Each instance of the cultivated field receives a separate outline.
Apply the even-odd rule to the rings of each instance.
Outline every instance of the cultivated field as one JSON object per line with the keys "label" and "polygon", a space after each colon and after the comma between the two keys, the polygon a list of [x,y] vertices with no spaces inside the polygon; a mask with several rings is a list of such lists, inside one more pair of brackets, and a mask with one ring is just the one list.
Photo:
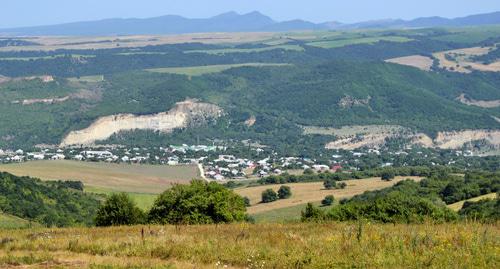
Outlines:
{"label": "cultivated field", "polygon": [[181,67],[163,68],[147,69],[147,71],[159,73],[168,73],[184,75],[191,76],[198,76],[211,73],[216,73],[224,71],[232,68],[243,67],[254,67],[277,66],[286,66],[289,64],[267,63],[246,63],[242,64],[216,65],[201,66],[189,67]]}
{"label": "cultivated field", "polygon": [[185,51],[185,53],[196,53],[217,54],[241,53],[245,53],[260,52],[267,51],[277,49],[289,50],[294,51],[304,51],[304,48],[298,45],[278,45],[274,46],[261,48],[243,49],[232,48],[226,49],[201,50],[193,50]]}
{"label": "cultivated field", "polygon": [[0,171],[8,172],[18,176],[28,176],[38,178],[45,180],[79,180],[83,182],[85,186],[108,191],[116,191],[134,193],[161,193],[175,183],[187,183],[192,179],[200,177],[197,166],[168,166],[116,164],[84,162],[70,161],[33,161],[19,164],[14,164],[0,165]]}
{"label": "cultivated field", "polygon": [[417,55],[412,55],[414,56],[409,56],[390,59],[386,60],[386,62],[415,67],[425,71],[430,71],[433,64],[433,59],[429,58],[429,57]]}
{"label": "cultivated field", "polygon": [[498,196],[497,195],[496,193],[491,193],[489,194],[488,194],[473,198],[462,201],[460,201],[456,203],[448,205],[449,208],[455,211],[459,211],[463,207],[464,203],[468,201],[471,202],[477,202],[481,200],[490,199],[494,199]]}
{"label": "cultivated field", "polygon": [[323,182],[284,184],[290,187],[293,194],[291,198],[277,201],[270,203],[260,203],[261,199],[261,193],[267,189],[273,189],[277,191],[281,185],[267,185],[237,189],[236,192],[241,196],[249,198],[252,206],[248,208],[248,214],[254,214],[279,209],[291,207],[312,202],[318,202],[328,195],[333,195],[337,200],[364,193],[366,191],[371,191],[390,187],[398,182],[409,178],[417,181],[422,178],[417,177],[398,177],[391,181],[383,181],[379,178],[373,178],[357,180],[351,180],[345,181],[347,185],[346,189],[326,190],[323,185]]}
{"label": "cultivated field", "polygon": [[244,224],[197,226],[145,226],[106,228],[36,229],[12,231],[0,230],[0,267],[5,268],[187,268],[371,268],[498,268],[500,264],[500,224],[489,225],[473,223],[404,225],[361,223],[328,223],[324,224],[262,224],[258,225]]}
{"label": "cultivated field", "polygon": [[276,38],[276,33],[255,32],[253,33],[205,33],[193,34],[171,35],[151,35],[113,36],[89,37],[82,36],[78,37],[46,36],[25,38],[25,40],[42,44],[31,46],[17,46],[1,47],[0,51],[51,51],[60,49],[75,50],[102,49],[108,49],[120,47],[125,47],[129,48],[169,44],[190,43],[196,42],[208,44],[223,44],[246,43],[264,41]]}
{"label": "cultivated field", "polygon": [[378,37],[374,37],[354,38],[350,39],[346,38],[338,39],[339,40],[323,41],[311,42],[306,45],[314,46],[329,49],[332,48],[336,48],[341,47],[358,44],[371,44],[376,43],[381,41],[400,42],[408,42],[412,40],[406,37],[394,36],[382,36]]}

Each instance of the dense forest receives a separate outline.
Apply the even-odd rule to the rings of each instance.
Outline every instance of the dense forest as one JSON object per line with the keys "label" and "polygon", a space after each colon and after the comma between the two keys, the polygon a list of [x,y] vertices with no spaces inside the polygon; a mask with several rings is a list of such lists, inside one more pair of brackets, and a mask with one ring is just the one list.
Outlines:
{"label": "dense forest", "polygon": [[50,227],[55,226],[59,227],[70,226],[88,226],[94,224],[94,217],[100,202],[94,197],[87,194],[83,193],[83,185],[79,182],[43,182],[38,179],[23,177],[19,177],[6,173],[0,173],[0,212],[6,213]]}

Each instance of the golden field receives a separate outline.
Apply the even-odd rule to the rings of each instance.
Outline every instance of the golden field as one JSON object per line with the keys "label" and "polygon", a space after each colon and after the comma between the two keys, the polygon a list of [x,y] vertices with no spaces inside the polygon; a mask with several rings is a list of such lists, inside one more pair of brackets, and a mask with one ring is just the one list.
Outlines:
{"label": "golden field", "polygon": [[139,226],[129,227],[10,230],[0,230],[0,268],[6,268],[498,268],[500,264],[500,225],[471,223],[402,225],[359,223],[327,223],[323,224],[243,224],[195,226]]}

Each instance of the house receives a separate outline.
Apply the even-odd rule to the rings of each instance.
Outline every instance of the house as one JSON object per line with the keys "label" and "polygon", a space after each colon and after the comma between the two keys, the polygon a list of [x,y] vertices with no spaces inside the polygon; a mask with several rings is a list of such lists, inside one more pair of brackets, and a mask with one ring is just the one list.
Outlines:
{"label": "house", "polygon": [[314,170],[319,171],[325,171],[329,170],[329,167],[326,165],[314,165],[312,166]]}
{"label": "house", "polygon": [[51,159],[52,160],[63,160],[65,159],[65,155],[61,154],[56,154],[52,156]]}

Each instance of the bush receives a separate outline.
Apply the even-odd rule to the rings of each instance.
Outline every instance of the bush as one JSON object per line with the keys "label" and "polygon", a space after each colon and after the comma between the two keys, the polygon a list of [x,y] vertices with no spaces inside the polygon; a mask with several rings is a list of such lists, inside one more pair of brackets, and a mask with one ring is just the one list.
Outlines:
{"label": "bush", "polygon": [[144,214],[136,205],[126,193],[122,193],[120,194],[113,194],[106,200],[104,204],[99,207],[96,217],[96,226],[108,226],[131,225],[143,223],[144,219]]}
{"label": "bush", "polygon": [[395,172],[391,170],[386,170],[382,172],[381,176],[382,180],[386,181],[390,181],[395,178]]}
{"label": "bush", "polygon": [[262,192],[262,202],[264,203],[268,203],[273,202],[277,200],[278,200],[278,195],[275,191],[271,189],[268,189]]}
{"label": "bush", "polygon": [[343,182],[341,182],[337,184],[336,187],[338,189],[345,189],[347,187],[347,183]]}
{"label": "bush", "polygon": [[292,195],[292,194],[291,190],[289,186],[281,186],[279,190],[278,191],[278,195],[279,199],[287,199],[291,197]]}
{"label": "bush", "polygon": [[304,211],[301,212],[301,220],[304,222],[308,222],[321,221],[325,219],[325,215],[323,211],[320,209],[313,206],[313,205],[314,204],[308,203]]}
{"label": "bush", "polygon": [[325,197],[321,202],[322,205],[325,206],[331,206],[333,204],[335,200],[333,195],[329,195]]}
{"label": "bush", "polygon": [[329,180],[325,180],[323,184],[325,188],[325,189],[329,190],[334,189],[336,185],[334,184],[336,184],[335,181],[328,179]]}
{"label": "bush", "polygon": [[229,223],[231,222],[244,221],[246,217],[246,211],[245,202],[243,198],[232,191],[219,184],[212,182],[208,183],[200,180],[193,180],[190,185],[177,185],[161,194],[157,199],[149,213],[148,219],[151,223],[162,224],[188,224],[192,225],[197,224]]}
{"label": "bush", "polygon": [[244,199],[244,203],[246,207],[252,206],[251,205],[251,203],[249,198],[247,197],[242,198]]}

